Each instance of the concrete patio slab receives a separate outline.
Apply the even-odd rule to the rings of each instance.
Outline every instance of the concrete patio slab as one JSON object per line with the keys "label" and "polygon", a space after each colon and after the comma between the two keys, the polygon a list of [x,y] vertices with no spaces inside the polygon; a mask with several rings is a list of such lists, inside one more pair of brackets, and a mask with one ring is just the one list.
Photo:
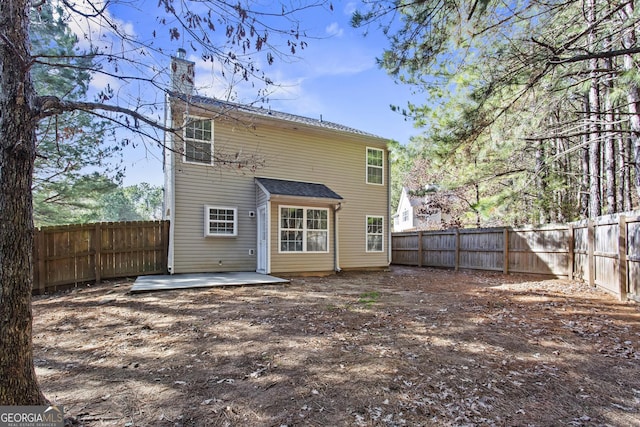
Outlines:
{"label": "concrete patio slab", "polygon": [[252,272],[226,272],[222,273],[203,273],[189,274],[159,275],[139,276],[130,291],[132,293],[197,288],[250,285],[288,283],[289,280]]}

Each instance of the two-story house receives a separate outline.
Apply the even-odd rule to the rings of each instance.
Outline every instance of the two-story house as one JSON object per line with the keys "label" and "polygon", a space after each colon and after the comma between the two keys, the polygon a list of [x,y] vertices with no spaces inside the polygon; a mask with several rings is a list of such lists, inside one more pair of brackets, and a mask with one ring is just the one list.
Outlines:
{"label": "two-story house", "polygon": [[237,271],[256,271],[262,273],[328,273],[348,269],[371,269],[388,267],[390,260],[390,201],[387,139],[331,122],[193,95],[194,65],[180,54],[172,60],[173,93],[167,99],[167,127],[180,130],[165,135],[165,200],[164,217],[170,220],[169,271],[175,273]]}

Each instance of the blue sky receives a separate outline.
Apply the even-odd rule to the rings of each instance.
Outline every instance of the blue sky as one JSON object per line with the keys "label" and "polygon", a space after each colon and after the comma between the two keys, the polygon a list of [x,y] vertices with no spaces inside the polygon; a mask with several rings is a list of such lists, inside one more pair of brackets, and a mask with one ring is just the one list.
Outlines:
{"label": "blue sky", "polygon": [[[357,3],[345,2],[335,2],[333,11],[326,9],[313,9],[301,17],[301,28],[314,37],[307,40],[308,47],[298,52],[298,58],[286,62],[278,61],[273,65],[264,67],[264,71],[277,83],[283,85],[270,96],[269,106],[273,109],[314,118],[319,118],[349,126],[406,144],[411,136],[420,133],[398,113],[391,111],[390,104],[405,106],[408,100],[420,103],[420,99],[412,95],[408,86],[398,84],[376,65],[375,58],[381,56],[387,41],[379,32],[371,31],[365,38],[362,30],[350,28],[349,19]],[[151,144],[137,144],[136,149],[125,149],[126,176],[124,185],[146,182],[156,185],[162,185],[162,171],[161,150]],[[143,39],[154,30],[157,13],[157,0],[143,0],[135,3],[135,9],[131,7],[111,8],[110,12],[130,34]],[[154,42],[167,53],[174,53],[178,47],[184,47],[188,51],[187,58],[196,62],[196,84],[198,93],[207,96],[223,97],[228,87],[225,82],[214,81],[211,63],[204,63],[183,40],[163,43]],[[256,97],[256,89],[246,85],[233,87],[236,102],[253,102]],[[99,88],[108,83],[113,87],[123,84],[115,79],[97,75],[93,86]],[[168,55],[160,55],[150,60],[152,67],[168,69]],[[117,89],[117,93],[134,91],[131,87]],[[158,31],[166,31],[165,27],[158,27]]]}

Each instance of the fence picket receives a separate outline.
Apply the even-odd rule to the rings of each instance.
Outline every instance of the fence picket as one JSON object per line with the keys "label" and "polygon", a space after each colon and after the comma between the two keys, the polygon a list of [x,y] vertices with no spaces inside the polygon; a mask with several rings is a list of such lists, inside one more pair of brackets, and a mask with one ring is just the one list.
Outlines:
{"label": "fence picket", "polygon": [[563,225],[516,229],[507,227],[484,229],[464,229],[392,233],[392,264],[399,264],[432,267],[449,267],[455,269],[472,269],[498,271],[509,273],[543,274],[582,280],[617,296],[621,299],[632,299],[640,301],[640,285],[636,284],[640,275],[640,258],[638,248],[640,241],[640,211],[610,215]]}
{"label": "fence picket", "polygon": [[34,265],[33,294],[40,294],[55,290],[88,282],[99,282],[104,279],[151,274],[167,273],[168,239],[168,221],[141,221],[139,222],[103,223],[45,227],[36,230],[34,237]]}

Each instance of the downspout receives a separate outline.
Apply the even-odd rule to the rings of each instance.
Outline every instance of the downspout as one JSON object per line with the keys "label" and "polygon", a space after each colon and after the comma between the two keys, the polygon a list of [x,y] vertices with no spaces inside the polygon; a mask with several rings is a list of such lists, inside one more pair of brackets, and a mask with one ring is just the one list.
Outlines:
{"label": "downspout", "polygon": [[267,247],[265,255],[266,259],[266,274],[271,274],[271,211],[272,207],[271,196],[269,195],[267,199],[266,209],[265,216],[266,214],[267,231],[266,229],[267,237],[267,241],[266,245]]}
{"label": "downspout", "polygon": [[[171,134],[165,130],[164,132],[163,151],[164,187],[164,194],[163,219],[169,219],[169,236],[167,260],[167,269],[170,274],[173,274],[174,253],[174,218],[175,204],[174,187],[175,179],[173,159],[174,159],[173,150],[173,138]],[[165,94],[164,119],[164,125],[165,129],[169,127],[173,128],[173,123],[171,111],[171,103],[169,94]]]}
{"label": "downspout", "polygon": [[387,219],[386,223],[388,231],[387,247],[388,255],[388,266],[390,266],[392,262],[392,251],[391,218],[391,175],[390,164],[389,151],[387,150],[387,160],[386,164],[387,168],[387,212]]}
{"label": "downspout", "polygon": [[339,203],[334,206],[333,215],[333,221],[334,227],[333,232],[334,236],[333,240],[334,244],[334,272],[338,273],[342,270],[339,265],[339,255],[338,234],[339,236],[338,229],[338,223],[337,219],[338,215],[336,214],[342,209],[342,205],[343,204]]}

